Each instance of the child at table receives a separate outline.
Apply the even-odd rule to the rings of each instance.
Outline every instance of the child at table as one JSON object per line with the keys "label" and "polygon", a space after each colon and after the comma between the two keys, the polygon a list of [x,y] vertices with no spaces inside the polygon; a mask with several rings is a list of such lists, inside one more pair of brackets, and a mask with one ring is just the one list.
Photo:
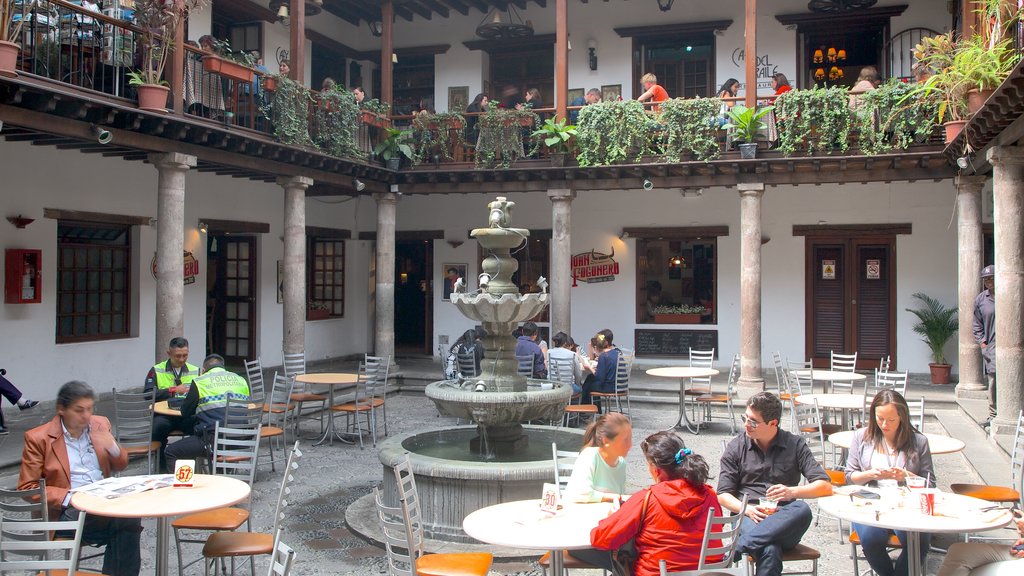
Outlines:
{"label": "child at table", "polygon": [[566,500],[573,502],[613,502],[619,499],[625,491],[626,471],[625,457],[632,446],[632,427],[627,417],[620,413],[609,413],[597,417],[587,428],[583,437],[583,447],[574,464],[572,473],[564,491]]}

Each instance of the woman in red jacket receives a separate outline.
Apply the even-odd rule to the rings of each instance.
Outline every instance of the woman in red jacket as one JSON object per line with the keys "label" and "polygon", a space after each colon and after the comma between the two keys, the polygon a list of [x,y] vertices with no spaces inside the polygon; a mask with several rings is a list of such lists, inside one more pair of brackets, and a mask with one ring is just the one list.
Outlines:
{"label": "woman in red jacket", "polygon": [[722,515],[715,491],[706,484],[710,471],[705,460],[685,447],[683,441],[672,432],[664,431],[649,436],[641,445],[651,475],[656,483],[648,489],[633,494],[619,510],[600,522],[591,532],[591,543],[595,548],[614,551],[635,536],[638,556],[633,568],[635,576],[656,576],[660,575],[659,560],[665,560],[669,571],[696,570],[698,563],[707,514]]}

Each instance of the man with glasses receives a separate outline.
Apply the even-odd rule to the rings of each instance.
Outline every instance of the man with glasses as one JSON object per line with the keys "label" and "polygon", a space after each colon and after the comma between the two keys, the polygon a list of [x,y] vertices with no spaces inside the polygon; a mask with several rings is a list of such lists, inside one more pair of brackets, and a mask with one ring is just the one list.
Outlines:
{"label": "man with glasses", "polygon": [[[717,489],[720,505],[736,514],[740,510],[744,493],[749,497],[736,548],[737,552],[751,555],[756,561],[756,576],[779,576],[782,572],[782,552],[796,546],[812,522],[812,514],[808,504],[799,500],[831,495],[832,489],[829,477],[802,438],[779,428],[782,409],[781,401],[770,392],[759,392],[748,400],[744,416],[745,431],[728,444],[721,458],[719,481]],[[808,481],[800,486],[801,475]],[[772,508],[770,503],[777,503],[777,508]]]}
{"label": "man with glasses", "polygon": [[[173,396],[184,397],[193,379],[199,376],[199,368],[188,363],[189,347],[188,341],[182,337],[171,338],[167,351],[168,359],[157,364],[150,369],[145,381],[144,392],[155,391],[155,402],[167,400]],[[155,414],[153,424],[151,440],[161,442],[158,459],[159,470],[164,473],[170,473],[164,457],[164,449],[167,444],[168,438],[173,431],[185,431],[185,423],[183,417]]]}

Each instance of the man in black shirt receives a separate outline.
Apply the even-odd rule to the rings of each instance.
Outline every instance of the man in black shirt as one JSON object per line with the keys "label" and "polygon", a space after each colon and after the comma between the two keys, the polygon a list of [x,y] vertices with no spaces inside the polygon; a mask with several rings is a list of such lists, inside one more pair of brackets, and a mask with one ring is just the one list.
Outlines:
{"label": "man in black shirt", "polygon": [[[779,576],[782,572],[782,552],[796,546],[812,522],[812,514],[807,504],[799,499],[816,498],[831,495],[832,487],[825,470],[816,460],[803,439],[778,427],[783,409],[779,399],[769,392],[759,392],[748,400],[744,418],[745,432],[729,442],[721,459],[718,491],[719,504],[734,513],[740,510],[744,493],[749,497],[736,548],[737,552],[750,554],[756,561],[756,576]],[[778,502],[778,508],[773,512],[761,505],[760,500],[766,498]],[[808,481],[806,485],[799,485],[802,476]]]}

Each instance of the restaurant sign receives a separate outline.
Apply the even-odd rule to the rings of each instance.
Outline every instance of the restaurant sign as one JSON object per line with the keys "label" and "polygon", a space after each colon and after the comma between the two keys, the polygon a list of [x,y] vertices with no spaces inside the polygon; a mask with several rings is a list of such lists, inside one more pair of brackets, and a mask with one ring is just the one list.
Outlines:
{"label": "restaurant sign", "polygon": [[577,287],[577,281],[583,281],[589,283],[593,283],[613,281],[619,273],[619,265],[614,259],[614,246],[609,254],[599,253],[593,250],[573,255],[571,262],[573,279],[573,287]]}
{"label": "restaurant sign", "polygon": [[[200,266],[199,262],[190,251],[183,251],[183,284],[187,285],[195,283],[196,279],[200,271]],[[157,256],[155,252],[151,264],[151,270],[155,280],[157,277]]]}

